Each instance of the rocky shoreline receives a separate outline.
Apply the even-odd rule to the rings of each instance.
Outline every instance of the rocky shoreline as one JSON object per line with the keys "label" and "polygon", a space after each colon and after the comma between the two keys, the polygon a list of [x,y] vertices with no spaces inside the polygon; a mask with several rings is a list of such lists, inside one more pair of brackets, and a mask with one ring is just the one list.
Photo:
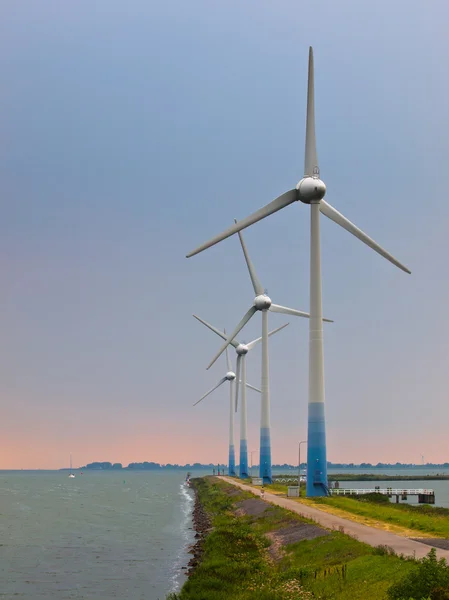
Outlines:
{"label": "rocky shoreline", "polygon": [[211,522],[200,501],[197,490],[193,482],[191,481],[195,496],[194,506],[192,515],[193,523],[193,529],[196,531],[195,536],[196,542],[190,546],[188,552],[193,555],[188,564],[188,566],[182,568],[187,570],[187,577],[191,576],[195,569],[200,564],[204,549],[204,542],[207,534],[211,529]]}

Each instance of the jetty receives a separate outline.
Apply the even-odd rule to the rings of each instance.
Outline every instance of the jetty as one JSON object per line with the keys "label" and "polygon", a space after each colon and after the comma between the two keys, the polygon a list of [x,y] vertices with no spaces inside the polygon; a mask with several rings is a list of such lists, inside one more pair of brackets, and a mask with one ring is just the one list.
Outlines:
{"label": "jetty", "polygon": [[377,493],[388,496],[390,498],[394,496],[396,497],[396,503],[399,503],[399,499],[403,500],[407,500],[409,496],[418,496],[418,504],[435,504],[435,493],[433,489],[424,489],[420,488],[412,489],[405,489],[381,488],[377,485],[375,488],[369,489],[359,489],[331,488],[329,492],[331,496],[353,496]]}

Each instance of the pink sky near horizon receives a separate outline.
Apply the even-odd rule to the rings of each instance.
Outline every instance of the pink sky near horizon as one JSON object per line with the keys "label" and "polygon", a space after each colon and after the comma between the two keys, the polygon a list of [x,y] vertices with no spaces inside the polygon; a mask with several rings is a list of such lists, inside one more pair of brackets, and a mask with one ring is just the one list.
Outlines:
{"label": "pink sky near horizon", "polygon": [[[144,423],[136,427],[135,433],[126,428],[124,435],[117,426],[107,431],[103,428],[88,427],[87,431],[67,432],[62,428],[57,432],[52,424],[34,429],[31,423],[18,434],[2,431],[2,452],[0,458],[0,469],[57,469],[69,466],[69,454],[73,455],[73,465],[77,467],[96,461],[120,462],[125,466],[131,462],[153,461],[161,464],[172,463],[182,464],[198,462],[202,463],[227,464],[227,443],[217,444],[217,439],[225,441],[227,437],[226,418],[221,422],[186,426],[181,423],[165,424],[158,431],[147,432]],[[328,427],[328,460],[332,462],[353,463],[369,462],[374,464],[378,462],[391,463],[399,462],[421,464],[421,456],[417,451],[417,439],[401,440],[400,447],[396,444],[386,443],[376,435],[360,431],[346,439],[341,439],[339,432]],[[280,431],[272,430],[272,451],[273,463],[297,464],[298,454],[298,445],[294,435],[288,440]],[[443,450],[444,436],[442,431],[440,436],[436,436],[426,446],[425,462],[442,463],[448,460]],[[250,427],[249,450],[255,450],[253,457],[254,464],[258,463],[258,437],[257,427]],[[301,448],[301,461],[306,461],[306,443]],[[238,438],[236,434],[236,461],[238,461]],[[210,453],[204,448],[211,448]]]}

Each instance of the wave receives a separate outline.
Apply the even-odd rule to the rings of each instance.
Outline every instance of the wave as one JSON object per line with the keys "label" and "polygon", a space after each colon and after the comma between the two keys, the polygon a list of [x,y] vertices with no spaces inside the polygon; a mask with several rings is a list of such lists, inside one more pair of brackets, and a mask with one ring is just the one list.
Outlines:
{"label": "wave", "polygon": [[188,555],[187,548],[193,543],[194,537],[194,532],[192,528],[192,517],[194,501],[194,496],[192,490],[182,483],[179,490],[180,502],[180,508],[182,516],[181,526],[183,543],[177,555],[172,571],[170,593],[178,592],[186,576],[182,569],[183,566],[186,566]]}

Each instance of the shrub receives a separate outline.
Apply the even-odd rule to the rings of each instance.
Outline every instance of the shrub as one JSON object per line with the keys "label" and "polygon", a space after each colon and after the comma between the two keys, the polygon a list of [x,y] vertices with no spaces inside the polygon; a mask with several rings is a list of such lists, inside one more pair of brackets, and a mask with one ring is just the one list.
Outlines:
{"label": "shrub", "polygon": [[397,554],[396,553],[395,550],[391,547],[387,545],[377,545],[373,550],[373,554],[378,555],[384,556],[385,555],[389,555],[393,556]]}
{"label": "shrub", "polygon": [[387,592],[389,600],[401,600],[405,599],[416,600],[420,600],[429,598],[432,600],[444,600],[449,597],[449,567],[444,558],[438,560],[436,556],[436,549],[432,548],[428,555],[419,561],[419,565],[407,577],[390,587]]}
{"label": "shrub", "polygon": [[449,600],[449,589],[447,588],[438,587],[433,590],[431,594],[431,600]]}
{"label": "shrub", "polygon": [[369,493],[359,495],[353,497],[361,502],[367,502],[379,504],[390,504],[390,500],[388,496],[377,492]]}

